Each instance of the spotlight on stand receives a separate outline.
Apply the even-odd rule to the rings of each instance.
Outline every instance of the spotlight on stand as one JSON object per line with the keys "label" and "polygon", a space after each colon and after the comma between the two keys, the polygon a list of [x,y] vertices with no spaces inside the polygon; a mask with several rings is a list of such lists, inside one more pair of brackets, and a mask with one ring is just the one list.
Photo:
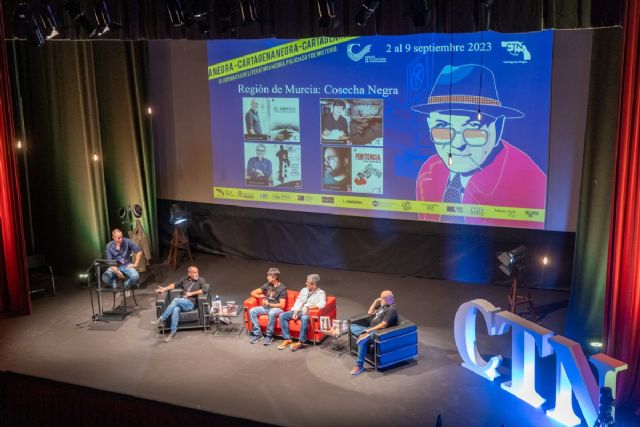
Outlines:
{"label": "spotlight on stand", "polygon": [[15,9],[12,20],[17,27],[19,34],[30,42],[33,46],[42,47],[45,42],[45,38],[41,29],[38,25],[34,17],[31,6],[25,2],[19,2]]}
{"label": "spotlight on stand", "polygon": [[354,19],[356,24],[361,27],[364,27],[369,19],[376,11],[378,7],[382,0],[363,0],[361,6]]}
{"label": "spotlight on stand", "polygon": [[318,13],[318,20],[319,26],[324,27],[329,27],[330,23],[337,17],[336,13],[335,0],[316,0],[317,7]]}
{"label": "spotlight on stand", "polygon": [[[503,252],[499,252],[495,255],[500,262],[499,269],[506,275],[512,278],[511,290],[508,297],[509,303],[509,309],[512,313],[516,313],[517,305],[525,303],[529,305],[529,311],[533,312],[533,303],[526,278],[526,273],[525,262],[529,254],[528,248],[522,245],[514,249]],[[525,295],[518,295],[518,286],[525,288]]]}
{"label": "spotlight on stand", "polygon": [[513,272],[516,268],[525,268],[521,265],[522,262],[528,254],[528,249],[522,245],[512,250],[498,253],[497,258],[500,262],[499,268],[502,272],[508,276],[511,276]]}
{"label": "spotlight on stand", "polygon": [[188,211],[184,211],[178,204],[172,204],[170,208],[170,219],[169,221],[171,225],[177,225],[185,223],[189,220],[190,214]]}
{"label": "spotlight on stand", "polygon": [[86,15],[86,14],[80,5],[78,0],[65,0],[64,4],[64,8],[74,20],[78,26],[82,27],[88,35],[89,39],[90,38],[97,36],[98,32],[95,25]]}
{"label": "spotlight on stand", "polygon": [[169,221],[172,226],[173,224],[173,231],[168,258],[167,262],[176,270],[179,262],[177,257],[180,250],[184,250],[193,263],[193,259],[190,250],[189,240],[186,233],[186,227],[190,218],[190,214],[188,211],[184,211],[178,204],[172,204],[170,207],[170,217]]}

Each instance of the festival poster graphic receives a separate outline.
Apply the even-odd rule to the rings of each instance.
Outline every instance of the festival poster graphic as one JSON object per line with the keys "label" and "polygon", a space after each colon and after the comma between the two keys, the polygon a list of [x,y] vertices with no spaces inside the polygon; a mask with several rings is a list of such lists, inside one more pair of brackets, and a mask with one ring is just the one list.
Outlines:
{"label": "festival poster graphic", "polygon": [[[218,40],[208,41],[210,97],[212,123],[213,171],[214,202],[240,205],[367,216],[527,228],[544,228],[549,154],[549,121],[553,32],[545,31],[536,33],[506,34],[487,32],[464,34],[420,34],[400,36],[328,37],[294,40]],[[268,162],[256,158],[249,167],[259,142],[265,146],[264,158],[271,161],[270,178],[258,176],[268,170]],[[295,168],[275,155],[287,151],[287,159]],[[528,191],[521,191],[522,182],[526,182]],[[236,143],[245,140],[244,150]]]}

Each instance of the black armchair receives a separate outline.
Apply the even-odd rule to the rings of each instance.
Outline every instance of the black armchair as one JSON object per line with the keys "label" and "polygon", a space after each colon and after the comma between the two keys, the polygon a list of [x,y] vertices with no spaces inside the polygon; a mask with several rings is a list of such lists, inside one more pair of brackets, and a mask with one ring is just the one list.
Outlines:
{"label": "black armchair", "polygon": [[[406,318],[399,316],[397,325],[384,329],[373,331],[365,361],[374,366],[375,370],[380,370],[388,368],[405,361],[417,358],[418,354],[417,326]],[[357,315],[349,319],[350,324],[356,324],[368,327],[373,316],[365,315]],[[349,337],[349,348],[352,354],[357,354],[358,350],[355,339],[350,332]]]}
{"label": "black armchair", "polygon": [[[206,282],[203,286],[203,293],[197,296],[197,305],[192,311],[180,312],[179,317],[178,329],[181,330],[185,329],[206,328],[206,323],[211,305],[211,298],[210,285]],[[181,289],[175,289],[159,294],[156,301],[156,314],[159,318],[174,298],[180,297],[181,293]]]}

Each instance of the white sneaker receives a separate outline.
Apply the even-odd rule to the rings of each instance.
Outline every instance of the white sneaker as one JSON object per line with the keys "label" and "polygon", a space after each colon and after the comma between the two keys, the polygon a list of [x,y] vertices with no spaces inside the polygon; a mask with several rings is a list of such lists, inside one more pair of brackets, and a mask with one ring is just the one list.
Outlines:
{"label": "white sneaker", "polygon": [[172,341],[176,334],[176,332],[171,332],[164,340],[165,343],[170,343],[168,342]]}

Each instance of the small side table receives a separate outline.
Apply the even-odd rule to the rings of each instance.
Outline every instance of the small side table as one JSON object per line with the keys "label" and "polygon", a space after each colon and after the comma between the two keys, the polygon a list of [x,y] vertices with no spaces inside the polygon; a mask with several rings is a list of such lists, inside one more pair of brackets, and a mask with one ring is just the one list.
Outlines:
{"label": "small side table", "polygon": [[[314,337],[314,347],[331,354],[339,357],[349,351],[348,344],[348,340],[345,344],[345,338],[348,338],[348,333],[343,333],[334,329],[328,330],[317,330],[312,326],[312,333]],[[328,338],[317,344],[316,345],[317,337],[320,333],[324,335]],[[315,315],[312,319],[311,325],[319,324],[319,317]]]}
{"label": "small side table", "polygon": [[213,336],[240,336],[244,329],[244,325],[241,320],[239,323],[237,319],[242,319],[241,311],[237,310],[232,313],[222,311],[214,313],[211,312],[205,315],[205,319],[209,319],[206,323],[211,329]]}

